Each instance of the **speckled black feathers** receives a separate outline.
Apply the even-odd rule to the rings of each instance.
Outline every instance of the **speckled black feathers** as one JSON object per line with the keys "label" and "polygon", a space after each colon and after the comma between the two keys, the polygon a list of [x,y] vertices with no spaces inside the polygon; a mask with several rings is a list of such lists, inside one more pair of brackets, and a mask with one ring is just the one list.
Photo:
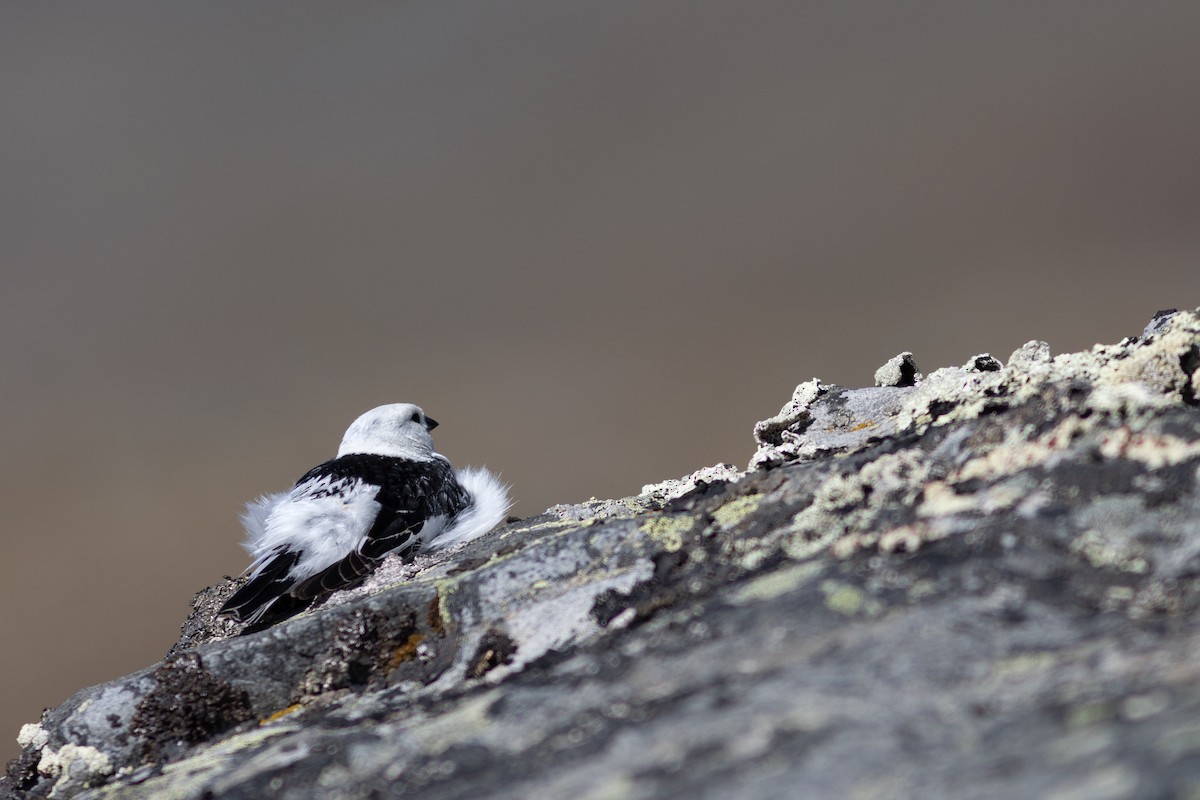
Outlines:
{"label": "speckled black feathers", "polygon": [[357,480],[380,487],[375,499],[386,508],[417,514],[424,518],[445,514],[457,514],[468,502],[467,495],[458,483],[449,462],[440,458],[419,461],[371,454],[349,454],[323,463],[315,467],[299,479],[295,485],[329,479],[331,487],[330,494],[335,493],[338,486]]}

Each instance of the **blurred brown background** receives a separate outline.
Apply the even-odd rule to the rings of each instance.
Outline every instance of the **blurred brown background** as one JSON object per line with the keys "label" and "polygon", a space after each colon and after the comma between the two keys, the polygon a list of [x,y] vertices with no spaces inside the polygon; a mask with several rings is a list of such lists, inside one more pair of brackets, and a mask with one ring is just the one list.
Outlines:
{"label": "blurred brown background", "polygon": [[0,755],[14,755],[17,728],[76,689],[152,664],[174,642],[192,592],[245,565],[236,513],[256,493],[282,488],[333,452],[347,423],[380,402],[417,401],[442,423],[436,441],[455,463],[492,465],[512,482],[523,516],[557,502],[617,496],[718,461],[747,463],[753,421],[772,414],[806,378],[864,386],[887,357],[911,348],[926,371],[1043,337],[1059,352],[1135,334],[1160,306],[1200,306],[1200,3],[929,3],[509,3],[7,4],[0,14],[0,347],[3,353],[0,475],[4,555]]}

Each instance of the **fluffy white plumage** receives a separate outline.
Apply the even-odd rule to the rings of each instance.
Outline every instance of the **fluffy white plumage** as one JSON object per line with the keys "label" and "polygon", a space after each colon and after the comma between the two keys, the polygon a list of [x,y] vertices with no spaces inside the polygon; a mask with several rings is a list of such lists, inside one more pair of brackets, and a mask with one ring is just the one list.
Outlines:
{"label": "fluffy white plumage", "polygon": [[335,482],[328,478],[300,483],[290,491],[251,502],[242,518],[247,537],[243,545],[254,560],[250,569],[253,578],[262,562],[277,554],[280,548],[290,548],[302,555],[289,573],[297,581],[307,578],[335,563],[351,551],[359,547],[382,507],[374,499],[379,487],[362,481]]}
{"label": "fluffy white plumage", "polygon": [[491,472],[484,468],[467,467],[457,471],[457,480],[472,498],[472,503],[456,517],[450,525],[431,538],[424,541],[421,547],[422,553],[450,547],[468,542],[489,532],[505,519],[512,502],[504,485]]}
{"label": "fluffy white plumage", "polygon": [[392,404],[375,408],[356,419],[345,433],[335,458],[311,470],[290,490],[258,498],[247,505],[241,520],[248,536],[244,545],[251,556],[250,581],[229,599],[221,611],[248,622],[260,620],[282,597],[307,600],[362,579],[390,551],[405,555],[457,545],[481,536],[503,521],[511,503],[505,486],[490,472],[481,468],[454,470],[445,457],[435,451],[430,432],[437,424],[413,404]]}

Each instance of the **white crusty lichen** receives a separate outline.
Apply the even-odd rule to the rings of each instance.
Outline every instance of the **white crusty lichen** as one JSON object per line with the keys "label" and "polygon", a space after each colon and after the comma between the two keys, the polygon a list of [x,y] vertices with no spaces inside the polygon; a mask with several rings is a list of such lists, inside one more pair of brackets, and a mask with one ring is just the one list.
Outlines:
{"label": "white crusty lichen", "polygon": [[795,514],[790,522],[782,531],[782,551],[792,559],[803,560],[823,552],[832,544],[843,537],[860,533],[873,527],[880,512],[891,503],[915,504],[930,470],[922,455],[911,451],[883,455],[850,474],[830,473],[814,490],[813,501]]}
{"label": "white crusty lichen", "polygon": [[828,391],[828,387],[823,385],[818,378],[797,385],[792,397],[781,409],[777,415],[757,423],[754,427],[754,436],[760,445],[780,444],[782,433],[793,430],[801,423],[811,418],[809,407],[823,394]]}
{"label": "white crusty lichen", "polygon": [[[909,351],[894,357],[874,374],[878,389],[843,391],[845,396],[891,391],[900,399],[888,414],[862,419],[843,411],[836,425],[843,432],[888,430],[896,434],[973,419],[998,407],[1014,407],[1044,396],[1049,385],[1074,384],[1086,389],[1085,408],[1104,414],[1117,414],[1133,429],[1163,407],[1194,401],[1200,394],[1200,309],[1193,311],[1160,312],[1140,337],[1131,337],[1113,345],[1097,345],[1086,351],[1053,355],[1047,342],[1033,340],[1016,349],[1005,364],[985,353],[973,357],[960,367],[941,368],[922,378]],[[777,415],[754,426],[758,448],[749,466],[754,470],[805,459],[829,446],[819,446],[811,433],[821,427],[811,423],[820,410],[813,405],[823,395],[836,389],[812,380],[798,385],[792,398]],[[1080,402],[1068,392],[1055,394],[1060,403]],[[851,450],[870,441],[865,435]],[[818,431],[828,439],[828,429]],[[1060,442],[1048,442],[1051,450]]]}
{"label": "white crusty lichen", "polygon": [[1147,328],[1156,331],[1130,345],[1104,365],[1100,382],[1109,384],[1138,383],[1162,395],[1178,395],[1186,389],[1193,392],[1200,372],[1200,359],[1200,308],[1195,312],[1178,312],[1161,321],[1157,320]]}
{"label": "white crusty lichen", "polygon": [[813,419],[809,409],[816,400],[832,388],[815,379],[797,385],[792,397],[775,416],[758,422],[754,425],[754,435],[758,448],[749,465],[750,470],[766,468],[780,463],[814,455],[817,449],[803,435],[803,431]]}
{"label": "white crusty lichen", "polygon": [[703,468],[679,479],[670,479],[659,483],[642,486],[639,498],[660,504],[687,494],[702,483],[712,483],[718,481],[736,481],[744,474],[731,464],[721,463],[709,467]]}
{"label": "white crusty lichen", "polygon": [[1125,427],[1105,434],[1101,439],[1099,450],[1101,455],[1108,459],[1124,458],[1142,463],[1151,470],[1156,470],[1188,461],[1200,455],[1200,442],[1188,442],[1173,436],[1163,434],[1135,433]]}
{"label": "white crusty lichen", "polygon": [[976,417],[1000,397],[1010,407],[1035,399],[1048,385],[1075,382],[1092,391],[1086,402],[1093,410],[1136,415],[1141,409],[1154,410],[1196,396],[1194,388],[1200,376],[1200,309],[1157,316],[1145,335],[1112,345],[1095,345],[1091,350],[1052,356],[1048,344],[1032,340],[1016,350],[1002,369],[978,373],[964,368],[945,368],[930,375],[908,395],[896,422],[899,431],[933,424],[940,425]]}
{"label": "white crusty lichen", "polygon": [[81,785],[85,787],[98,783],[97,778],[106,778],[114,773],[114,768],[110,756],[94,747],[68,743],[56,750],[48,748],[44,749],[37,767],[38,772],[49,777],[58,779],[48,796],[54,798],[60,788],[70,785]]}
{"label": "white crusty lichen", "polygon": [[29,723],[22,726],[17,736],[17,742],[22,749],[30,749],[39,750],[45,747],[49,739],[49,733],[39,723]]}
{"label": "white crusty lichen", "polygon": [[[925,543],[973,529],[976,518],[1004,512],[1024,514],[1042,499],[1022,475],[1033,468],[1049,469],[1074,459],[1135,461],[1145,466],[1148,481],[1156,471],[1198,458],[1200,445],[1153,427],[1165,409],[1195,402],[1193,387],[1200,378],[1200,311],[1159,314],[1143,336],[1081,352],[1053,356],[1045,342],[1031,341],[1014,351],[1006,365],[987,354],[976,355],[961,367],[938,369],[915,385],[846,390],[812,381],[802,384],[779,415],[756,426],[759,448],[750,468],[764,468],[801,461],[814,452],[849,453],[890,435],[970,420],[986,413],[1038,402],[1056,406],[1034,418],[1058,421],[1048,427],[1021,420],[993,429],[949,464],[919,449],[882,453],[851,471],[835,470],[819,478],[811,501],[780,529],[780,547],[791,559],[804,560],[830,549],[839,558],[866,549],[915,551]],[[914,508],[917,519],[880,531],[879,509],[898,505]],[[950,433],[941,449],[952,453],[967,429]],[[861,433],[861,439],[842,437],[843,447],[830,434],[835,430]],[[896,374],[877,375],[877,383],[892,383]],[[905,352],[888,363],[893,368],[905,361]],[[1098,551],[1093,547],[1081,552],[1094,560]]]}

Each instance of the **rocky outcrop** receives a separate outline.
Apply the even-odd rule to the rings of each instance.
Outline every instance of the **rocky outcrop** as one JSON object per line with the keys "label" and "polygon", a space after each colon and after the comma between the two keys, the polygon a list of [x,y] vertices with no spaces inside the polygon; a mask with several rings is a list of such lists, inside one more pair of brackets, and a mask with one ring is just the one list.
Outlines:
{"label": "rocky outcrop", "polygon": [[562,506],[511,524],[454,552],[387,564],[364,585],[268,630],[240,636],[212,614],[234,586],[228,580],[199,594],[179,646],[153,668],[79,693],[20,732],[23,756],[11,764],[2,788],[9,796],[102,798],[549,797],[1191,797],[1200,789],[1200,498],[1200,314],[1158,314],[1140,337],[1053,358],[1046,344],[1031,341],[1003,363],[987,354],[922,377],[910,352],[879,369],[873,389],[802,383],[778,415],[754,426],[758,447],[745,473],[724,464],[621,500]]}

